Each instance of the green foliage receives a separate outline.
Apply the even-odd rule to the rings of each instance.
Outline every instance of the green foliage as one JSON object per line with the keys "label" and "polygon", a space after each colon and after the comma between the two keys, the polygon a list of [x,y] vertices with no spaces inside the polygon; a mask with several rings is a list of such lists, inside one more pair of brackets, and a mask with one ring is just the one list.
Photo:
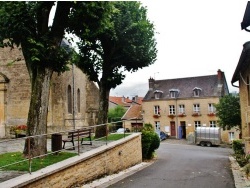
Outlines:
{"label": "green foliage", "polygon": [[146,128],[143,128],[142,133],[142,141],[141,139],[142,145],[142,155],[143,159],[152,159],[154,153],[157,148],[158,150],[160,143],[160,139],[157,133],[155,133],[153,129],[150,127],[154,127],[150,124],[148,124],[147,123]]}
{"label": "green foliage", "polygon": [[122,122],[121,118],[122,118],[126,111],[126,109],[122,106],[119,105],[114,108],[109,109],[108,114],[108,118],[109,122],[116,122],[118,123],[113,123],[112,127],[108,127],[110,128],[112,128],[108,130],[111,130],[109,131],[116,130],[121,127],[122,127]]}
{"label": "green foliage", "polygon": [[57,9],[64,7],[65,12],[62,12],[55,17],[53,27],[48,27],[49,14],[51,9],[54,5],[54,1],[46,2],[31,1],[27,2],[23,1],[20,2],[16,1],[5,2],[0,2],[0,17],[5,19],[0,19],[0,46],[5,47],[13,47],[21,45],[26,64],[30,75],[36,75],[35,70],[41,67],[50,68],[54,71],[59,73],[68,70],[67,63],[68,65],[71,55],[71,51],[60,45],[63,37],[64,37],[64,30],[67,26],[67,21],[63,20],[59,21],[58,16],[60,16],[60,19],[68,17],[71,3],[58,3]]}
{"label": "green foliage", "polygon": [[154,129],[152,125],[153,124],[147,123],[145,123],[142,130],[148,131],[152,131],[153,133]]}
{"label": "green foliage", "polygon": [[224,130],[227,129],[229,130],[230,129],[237,126],[241,127],[241,122],[240,107],[240,103],[239,96],[234,96],[230,94],[231,95],[227,95],[219,99],[221,100],[219,102],[216,106],[215,104],[216,110],[216,114],[219,119],[218,122],[219,126],[221,126]]}
{"label": "green foliage", "polygon": [[240,167],[242,167],[246,165],[249,161],[250,155],[246,154],[248,155],[245,154],[243,146],[242,140],[233,140],[232,144],[232,148],[234,152],[234,156]]}
{"label": "green foliage", "polygon": [[123,106],[119,105],[118,105],[114,108],[109,109],[108,114],[108,118],[110,121],[111,122],[117,121],[121,121],[122,116],[125,114],[126,110]]}
{"label": "green foliage", "polygon": [[[107,9],[108,13],[101,15],[105,17],[101,23],[102,28],[97,33],[95,28],[88,28],[86,33],[81,27],[82,23],[75,23],[73,32],[80,37],[80,41],[78,44],[80,52],[80,57],[77,63],[80,68],[89,76],[90,80],[97,82],[100,87],[101,82],[105,83],[106,89],[110,90],[120,84],[125,77],[124,70],[132,72],[136,71],[141,68],[148,66],[156,61],[156,42],[154,36],[154,27],[152,23],[150,23],[146,16],[146,9],[140,5],[141,3],[133,1],[115,1],[103,3],[101,5]],[[76,19],[77,17],[72,16],[72,19]],[[84,18],[82,22],[86,22]]]}
{"label": "green foliage", "polygon": [[232,148],[235,154],[245,154],[243,146],[242,140],[233,140],[232,144]]}

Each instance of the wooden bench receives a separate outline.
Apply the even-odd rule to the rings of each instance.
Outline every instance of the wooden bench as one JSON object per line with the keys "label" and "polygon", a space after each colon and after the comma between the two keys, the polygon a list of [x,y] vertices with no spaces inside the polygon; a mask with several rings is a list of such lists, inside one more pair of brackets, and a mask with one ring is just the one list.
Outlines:
{"label": "wooden bench", "polygon": [[[82,128],[84,129],[80,129],[73,131],[68,132],[68,134],[67,139],[62,139],[63,145],[63,149],[65,149],[65,143],[67,142],[71,142],[73,144],[73,148],[71,149],[75,149],[74,141],[76,140],[76,141],[81,138],[81,145],[92,145],[91,135],[92,129],[90,128]],[[89,138],[89,143],[83,143],[84,139],[85,138]]]}

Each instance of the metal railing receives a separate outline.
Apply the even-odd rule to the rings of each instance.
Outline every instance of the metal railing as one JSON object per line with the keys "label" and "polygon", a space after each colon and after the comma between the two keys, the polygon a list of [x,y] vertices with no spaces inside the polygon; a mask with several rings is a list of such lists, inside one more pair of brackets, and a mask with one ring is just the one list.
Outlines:
{"label": "metal railing", "polygon": [[[23,160],[17,161],[13,163],[7,164],[3,166],[0,166],[0,170],[4,170],[7,167],[28,161],[28,172],[31,173],[32,171],[32,160],[36,158],[40,158],[49,155],[57,154],[58,152],[71,150],[70,151],[78,154],[79,155],[83,152],[87,150],[85,149],[81,150],[82,143],[81,145],[80,140],[81,137],[80,132],[81,130],[86,128],[91,129],[91,137],[95,135],[95,130],[99,127],[104,126],[106,131],[106,133],[104,137],[96,139],[91,140],[95,148],[99,147],[106,144],[107,145],[109,141],[108,140],[109,131],[108,130],[108,125],[112,124],[116,124],[121,122],[123,121],[119,121],[117,122],[112,122],[110,123],[91,126],[87,126],[75,129],[62,131],[58,132],[55,132],[47,134],[36,135],[19,138],[4,139],[0,140],[0,154],[12,152],[19,152],[24,151],[25,144],[28,144],[26,145],[27,151],[27,158]],[[52,151],[53,149],[53,144],[52,146],[54,140],[52,140],[53,135],[57,134],[63,136],[60,138],[67,137],[68,139],[68,133],[73,131],[78,133],[78,134],[76,138],[76,145],[68,146],[70,144],[67,144],[67,147],[63,148],[58,148],[54,151]],[[46,139],[47,149],[48,151],[50,151],[45,154],[33,157],[31,155],[31,140],[34,139],[38,139],[41,138]],[[89,147],[87,151],[91,150],[94,147]],[[61,145],[62,147],[62,140],[64,139],[59,139]],[[124,135],[124,139],[126,135],[124,131]],[[123,128],[125,128],[124,123],[123,124]],[[74,148],[78,148],[75,151]]]}

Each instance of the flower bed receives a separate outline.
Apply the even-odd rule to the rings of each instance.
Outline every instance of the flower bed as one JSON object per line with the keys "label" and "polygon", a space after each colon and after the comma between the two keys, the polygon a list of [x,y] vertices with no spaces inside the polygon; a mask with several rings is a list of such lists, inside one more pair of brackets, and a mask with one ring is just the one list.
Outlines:
{"label": "flower bed", "polygon": [[22,137],[26,136],[26,134],[27,126],[25,125],[14,125],[16,126],[11,126],[10,129],[10,134],[13,134],[17,137]]}

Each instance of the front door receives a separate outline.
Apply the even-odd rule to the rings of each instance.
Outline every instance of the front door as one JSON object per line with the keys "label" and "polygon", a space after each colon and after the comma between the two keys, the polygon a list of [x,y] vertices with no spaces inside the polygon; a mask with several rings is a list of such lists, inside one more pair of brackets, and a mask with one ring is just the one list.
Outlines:
{"label": "front door", "polygon": [[181,124],[180,129],[181,127],[181,133],[180,138],[182,139],[186,139],[186,125],[185,121],[181,121],[180,124]]}
{"label": "front door", "polygon": [[172,121],[170,123],[171,130],[171,134],[170,132],[171,136],[174,136],[175,138],[176,134],[176,130],[175,123],[176,122]]}

